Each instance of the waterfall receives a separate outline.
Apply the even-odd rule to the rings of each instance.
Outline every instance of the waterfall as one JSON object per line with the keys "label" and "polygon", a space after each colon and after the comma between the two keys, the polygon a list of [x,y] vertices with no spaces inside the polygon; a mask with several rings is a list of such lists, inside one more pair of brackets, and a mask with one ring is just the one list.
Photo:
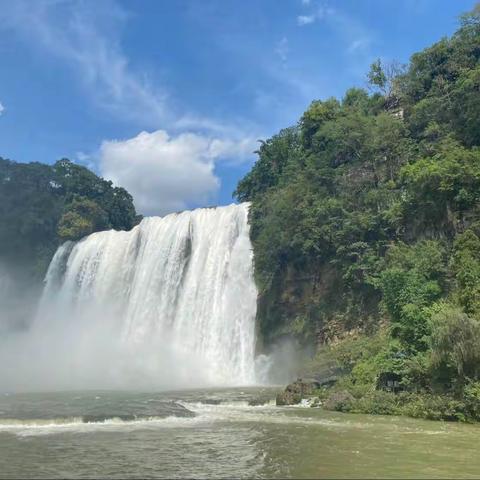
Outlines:
{"label": "waterfall", "polygon": [[38,322],[44,322],[56,312],[62,323],[75,322],[77,330],[82,325],[89,325],[87,338],[91,339],[108,324],[108,338],[122,346],[135,361],[149,369],[160,361],[165,362],[160,371],[171,370],[176,375],[195,376],[191,384],[198,384],[197,380],[216,385],[249,384],[254,382],[255,321],[257,292],[253,279],[252,265],[253,255],[249,238],[248,203],[214,208],[205,208],[159,217],[146,218],[130,231],[105,231],[92,234],[76,243],[67,242],[58,249],[48,269]]}

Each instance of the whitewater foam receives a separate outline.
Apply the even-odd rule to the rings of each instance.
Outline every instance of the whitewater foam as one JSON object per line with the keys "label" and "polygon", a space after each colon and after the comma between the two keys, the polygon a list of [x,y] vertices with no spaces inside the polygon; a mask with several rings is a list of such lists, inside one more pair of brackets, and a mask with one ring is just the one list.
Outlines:
{"label": "whitewater foam", "polygon": [[[159,217],[146,218],[129,232],[111,231],[95,233],[76,243],[67,242],[58,249],[49,267],[36,327],[43,332],[61,331],[58,337],[69,344],[66,354],[84,377],[98,374],[97,370],[104,369],[106,379],[119,387],[124,376],[148,384],[154,379],[157,387],[215,385],[247,385],[255,383],[255,321],[257,292],[253,279],[253,256],[249,236],[248,203],[223,207],[202,209]],[[54,343],[43,333],[43,343]],[[93,372],[87,371],[91,362]]]}

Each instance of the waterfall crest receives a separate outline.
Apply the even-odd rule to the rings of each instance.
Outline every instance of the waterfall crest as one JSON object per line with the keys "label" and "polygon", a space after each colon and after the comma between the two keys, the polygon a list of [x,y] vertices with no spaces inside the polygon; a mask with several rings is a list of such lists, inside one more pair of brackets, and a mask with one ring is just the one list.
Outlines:
{"label": "waterfall crest", "polygon": [[[130,231],[108,231],[95,233],[76,243],[68,242],[58,249],[49,267],[39,316],[45,318],[50,311],[62,312],[63,322],[79,322],[79,314],[100,309],[113,320],[113,337],[139,359],[144,349],[151,353],[145,368],[150,368],[156,352],[168,350],[168,368],[179,370],[190,366],[181,364],[187,358],[195,367],[195,375],[200,375],[206,383],[221,385],[254,383],[255,316],[257,291],[253,279],[252,265],[253,255],[249,238],[248,203],[223,207],[199,209],[160,217],[148,217]],[[95,335],[95,325],[89,335]]]}

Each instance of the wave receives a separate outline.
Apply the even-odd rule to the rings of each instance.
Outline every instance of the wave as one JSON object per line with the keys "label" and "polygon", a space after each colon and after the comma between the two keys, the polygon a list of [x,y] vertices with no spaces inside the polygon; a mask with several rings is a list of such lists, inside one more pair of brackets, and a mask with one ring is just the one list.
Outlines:
{"label": "wave", "polygon": [[[226,423],[248,423],[309,426],[326,429],[343,430],[370,429],[387,428],[391,430],[392,425],[380,425],[374,421],[364,421],[349,416],[332,418],[318,416],[316,409],[307,415],[307,408],[277,407],[271,402],[261,405],[249,405],[247,401],[231,401],[216,403],[204,400],[195,402],[177,402],[191,414],[187,416],[170,415],[166,416],[126,415],[87,415],[75,417],[62,417],[47,419],[0,419],[0,433],[6,432],[20,436],[33,436],[66,433],[89,433],[101,430],[113,431],[131,429],[190,428],[200,425],[212,425]],[[448,432],[413,427],[409,425],[395,425],[396,434],[444,434]]]}
{"label": "wave", "polygon": [[119,417],[111,417],[103,420],[91,421],[88,417],[50,418],[52,419],[0,419],[0,432],[12,433],[18,436],[28,436],[45,435],[63,433],[88,433],[103,429],[110,430],[123,429],[127,428],[134,429],[144,428],[177,427],[187,426],[196,422],[196,416],[182,417],[175,416],[161,417],[156,416],[131,419],[123,419]]}

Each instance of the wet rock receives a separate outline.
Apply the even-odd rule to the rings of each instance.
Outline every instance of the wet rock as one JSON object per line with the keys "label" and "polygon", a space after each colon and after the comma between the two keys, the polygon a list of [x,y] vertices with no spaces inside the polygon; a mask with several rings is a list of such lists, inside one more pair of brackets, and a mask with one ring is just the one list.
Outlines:
{"label": "wet rock", "polygon": [[293,405],[301,403],[302,399],[307,397],[313,395],[316,389],[317,389],[321,386],[318,381],[314,379],[307,379],[305,380],[300,378],[291,384],[290,384],[285,388],[284,392],[279,393],[276,398],[276,406]]}

